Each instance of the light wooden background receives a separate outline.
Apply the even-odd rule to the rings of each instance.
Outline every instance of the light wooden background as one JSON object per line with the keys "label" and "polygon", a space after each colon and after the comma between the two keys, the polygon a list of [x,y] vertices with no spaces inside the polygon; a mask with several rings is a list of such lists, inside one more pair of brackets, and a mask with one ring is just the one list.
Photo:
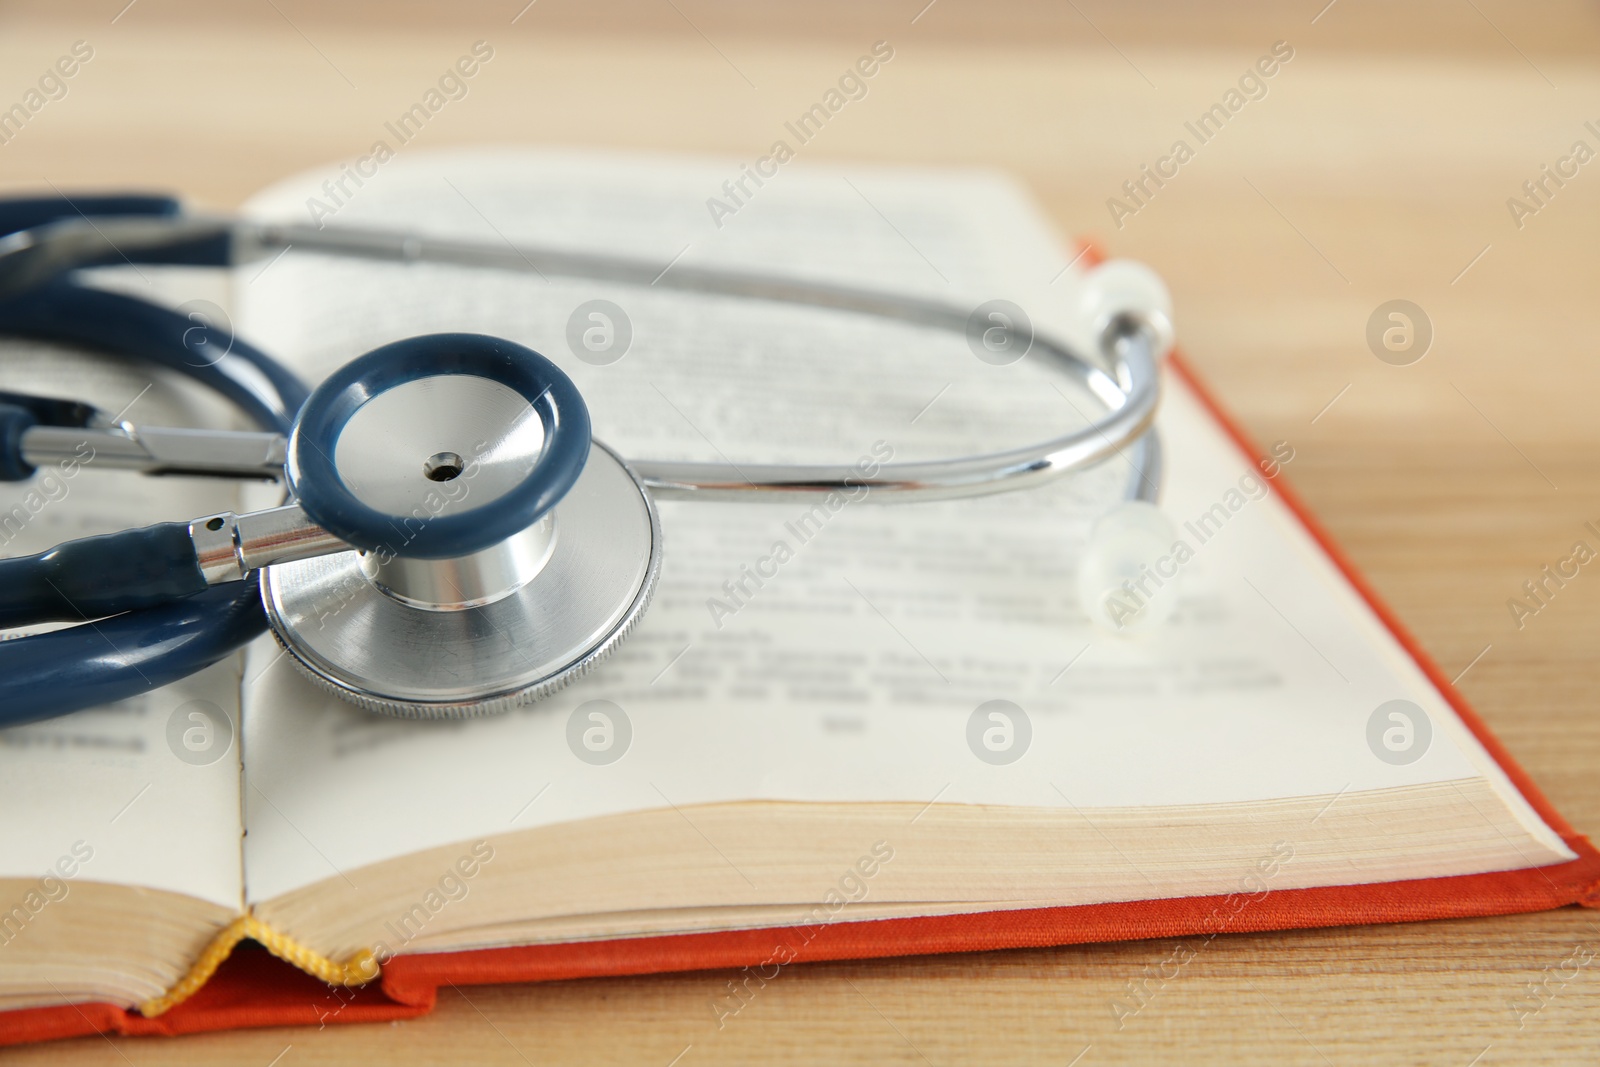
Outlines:
{"label": "light wooden background", "polygon": [[[1590,164],[1519,230],[1505,201],[1581,138],[1600,148],[1582,122],[1600,118],[1600,15],[1590,4],[1444,0],[1394,10],[1378,0],[1304,0],[1198,9],[1185,4],[895,2],[795,4],[652,0],[599,4],[526,0],[330,8],[305,0],[248,0],[215,4],[99,0],[0,6],[0,104],[7,104],[77,38],[92,42],[96,58],[0,155],[0,187],[157,186],[224,208],[290,171],[359,153],[475,39],[492,41],[497,58],[422,135],[427,146],[491,141],[715,151],[752,159],[873,40],[890,39],[897,58],[806,153],[818,159],[998,164],[1023,176],[1066,232],[1099,235],[1113,252],[1145,258],[1170,279],[1189,355],[1257,437],[1296,444],[1291,479],[1451,676],[1468,667],[1460,686],[1560,809],[1582,830],[1600,831],[1599,574],[1584,573],[1519,632],[1505,601],[1600,518],[1600,361],[1596,361],[1600,162]],[[709,1064],[760,1061],[866,1063],[1429,1063],[1593,1062],[1600,1053],[1600,959],[1566,982],[1546,976],[1572,954],[1600,951],[1600,923],[1571,910],[1516,918],[1220,938],[1119,1032],[1108,1002],[1169,947],[1151,943],[793,968],[720,1032],[707,1005],[727,976],[706,974],[447,992],[433,1017],[393,1026],[263,1031],[165,1041],[87,1039],[14,1052],[14,1063],[266,1063],[437,1062]],[[1292,43],[1296,57],[1147,207],[1116,230],[1103,202],[1278,39]],[[1410,368],[1383,365],[1365,347],[1365,321],[1378,303],[1401,296],[1421,304],[1437,330],[1431,353]],[[1520,1025],[1511,1002],[1543,980],[1547,1005]]]}

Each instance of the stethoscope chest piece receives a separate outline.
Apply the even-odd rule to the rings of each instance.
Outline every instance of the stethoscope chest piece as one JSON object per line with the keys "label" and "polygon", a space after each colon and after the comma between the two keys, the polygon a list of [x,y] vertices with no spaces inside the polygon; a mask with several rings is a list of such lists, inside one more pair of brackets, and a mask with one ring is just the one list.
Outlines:
{"label": "stethoscope chest piece", "polygon": [[272,631],[292,662],[317,685],[368,710],[407,717],[450,718],[492,713],[541,698],[586,673],[626,637],[648,606],[660,568],[662,541],[656,509],[641,481],[613,451],[590,438],[588,415],[574,386],[554,365],[519,345],[475,335],[436,335],[387,345],[342,368],[311,395],[290,438],[288,476],[302,508],[320,526],[360,549],[271,565],[260,584]]}

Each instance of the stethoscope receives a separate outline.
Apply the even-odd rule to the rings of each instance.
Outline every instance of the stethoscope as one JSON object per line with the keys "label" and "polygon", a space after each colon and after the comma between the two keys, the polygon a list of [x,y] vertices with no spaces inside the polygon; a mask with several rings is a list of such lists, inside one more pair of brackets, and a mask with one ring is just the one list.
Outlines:
{"label": "stethoscope", "polygon": [[965,332],[970,310],[925,299],[762,274],[681,266],[663,275],[655,262],[551,249],[486,245],[389,232],[186,216],[170,198],[118,196],[0,201],[0,334],[80,345],[174,369],[230,399],[261,428],[255,433],[137,426],[71,400],[0,392],[0,480],[24,481],[39,468],[93,454],[96,467],[282,480],[288,493],[282,506],[241,514],[228,512],[66,542],[42,554],[0,560],[0,630],[60,621],[77,625],[0,642],[0,726],[28,722],[130,697],[206,668],[269,628],[294,664],[317,685],[368,710],[409,717],[449,718],[496,712],[546,696],[596,667],[635,627],[652,597],[663,558],[657,499],[795,501],[844,492],[878,502],[935,501],[1031,487],[1123,453],[1129,461],[1128,510],[1104,527],[1111,542],[1091,568],[1101,588],[1129,570],[1116,545],[1143,535],[1160,478],[1160,444],[1149,428],[1158,405],[1158,368],[1173,339],[1165,288],[1146,267],[1113,260],[1090,272],[1081,313],[1100,345],[1095,360],[1038,331],[1029,348],[1105,406],[1091,425],[1026,447],[937,461],[848,466],[626,460],[591,436],[589,413],[574,383],[545,357],[507,340],[472,334],[435,334],[387,344],[346,364],[313,390],[260,350],[160,305],[82,284],[74,269],[125,263],[225,267],[296,250],[346,257],[501,268],[832,309]]}

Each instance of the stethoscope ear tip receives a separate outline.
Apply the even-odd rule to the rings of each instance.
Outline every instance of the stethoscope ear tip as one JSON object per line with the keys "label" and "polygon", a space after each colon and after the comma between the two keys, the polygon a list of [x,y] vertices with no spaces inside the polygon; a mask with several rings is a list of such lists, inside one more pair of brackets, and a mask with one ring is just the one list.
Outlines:
{"label": "stethoscope ear tip", "polygon": [[1175,339],[1171,296],[1160,276],[1146,264],[1130,259],[1110,259],[1089,271],[1081,288],[1078,303],[1078,313],[1104,343],[1110,335],[1125,331],[1130,321],[1145,327],[1153,337],[1153,355],[1159,362],[1170,352]]}
{"label": "stethoscope ear tip", "polygon": [[1099,630],[1126,638],[1157,630],[1171,615],[1177,603],[1182,564],[1188,559],[1184,553],[1175,551],[1179,540],[1175,525],[1155,504],[1140,500],[1126,500],[1099,517],[1094,524],[1077,570],[1077,586],[1080,605]]}

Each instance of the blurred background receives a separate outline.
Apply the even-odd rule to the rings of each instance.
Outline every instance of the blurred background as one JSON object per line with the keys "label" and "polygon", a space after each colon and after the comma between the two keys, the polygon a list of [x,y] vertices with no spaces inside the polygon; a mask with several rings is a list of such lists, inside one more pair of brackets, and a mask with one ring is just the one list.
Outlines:
{"label": "blurred background", "polygon": [[[496,57],[417,138],[422,147],[498,143],[661,149],[751,159],[874,41],[890,41],[896,57],[805,151],[805,160],[990,165],[1018,175],[1063,231],[1149,263],[1169,280],[1185,355],[1259,441],[1290,440],[1298,452],[1290,477],[1331,532],[1568,818],[1591,835],[1600,828],[1600,716],[1594,715],[1600,577],[1576,581],[1519,629],[1506,604],[1532,578],[1600,524],[1599,309],[1600,163],[1577,159],[1576,142],[1600,153],[1600,10],[1581,2],[1305,0],[1221,4],[927,0],[786,4],[724,0],[471,0],[448,3],[329,4],[286,0],[77,0],[0,4],[0,109],[17,101],[79,40],[94,50],[66,87],[0,145],[2,190],[137,188],[177,191],[201,206],[225,209],[291,172],[360,155],[475,41],[489,41]],[[1132,214],[1108,204],[1182,137],[1279,42],[1293,57]],[[1414,302],[1433,330],[1426,356],[1404,367],[1379,358],[1368,342],[1368,320],[1391,300]],[[1395,1001],[1356,982],[1343,995],[1348,1016],[1329,1032],[1384,1034]],[[1264,953],[1341,943],[1327,932],[1239,940]],[[1502,1010],[1498,994],[1451,986],[1451,1014]],[[1560,940],[1559,919],[1532,916],[1506,922]]]}

